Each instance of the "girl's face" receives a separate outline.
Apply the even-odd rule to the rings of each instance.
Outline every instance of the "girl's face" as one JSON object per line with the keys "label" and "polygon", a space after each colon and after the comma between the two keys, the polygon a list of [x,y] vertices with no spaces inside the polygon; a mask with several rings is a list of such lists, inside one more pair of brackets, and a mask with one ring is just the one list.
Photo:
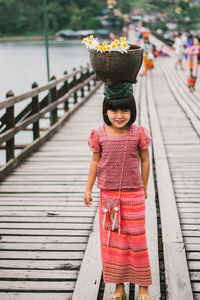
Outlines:
{"label": "girl's face", "polygon": [[129,121],[131,117],[131,113],[130,109],[114,109],[112,110],[108,109],[106,115],[107,115],[110,122],[111,122],[111,126],[117,128],[117,129],[121,129],[126,128],[126,126]]}

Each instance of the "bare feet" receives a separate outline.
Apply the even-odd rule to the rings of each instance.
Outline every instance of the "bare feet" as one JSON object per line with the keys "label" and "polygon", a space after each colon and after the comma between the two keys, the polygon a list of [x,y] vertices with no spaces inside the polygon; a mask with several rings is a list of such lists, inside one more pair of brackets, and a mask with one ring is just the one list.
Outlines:
{"label": "bare feet", "polygon": [[190,92],[193,93],[194,92],[194,88],[193,87],[189,87]]}

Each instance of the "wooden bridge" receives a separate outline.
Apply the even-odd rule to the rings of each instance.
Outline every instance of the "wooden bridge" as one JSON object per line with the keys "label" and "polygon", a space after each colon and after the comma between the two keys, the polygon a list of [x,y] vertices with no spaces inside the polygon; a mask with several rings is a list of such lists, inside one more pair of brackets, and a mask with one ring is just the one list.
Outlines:
{"label": "wooden bridge", "polygon": [[[0,203],[0,233],[3,238],[0,242],[0,300],[7,300],[101,300],[106,300],[114,288],[113,284],[103,284],[99,241],[98,218],[98,190],[94,188],[94,198],[92,207],[88,209],[83,204],[83,195],[91,154],[88,149],[87,140],[90,130],[102,123],[101,111],[103,90],[100,82],[96,82],[92,71],[87,67],[56,81],[55,77],[47,86],[40,88],[34,85],[33,91],[18,97],[8,94],[8,99],[0,104],[2,110],[0,139],[1,145],[1,153],[6,152],[6,161],[1,170]],[[153,138],[153,146],[150,150],[152,166],[149,179],[148,196],[146,203],[146,226],[153,280],[153,285],[149,288],[153,299],[187,300],[200,299],[200,187],[200,143],[199,139],[200,127],[200,90],[192,94],[187,89],[185,71],[175,71],[173,52],[170,58],[156,58],[155,69],[145,77],[138,77],[138,83],[133,87],[138,109],[137,123],[149,129]],[[33,131],[33,142],[28,145],[17,145],[14,141],[15,135],[23,130]],[[138,287],[131,284],[126,284],[126,289],[129,299],[137,299]],[[18,102],[26,99],[30,102],[24,111],[15,116],[14,107]],[[51,126],[47,128],[41,126],[51,115]],[[155,38],[152,42],[160,44]],[[21,161],[20,165],[14,169]]]}

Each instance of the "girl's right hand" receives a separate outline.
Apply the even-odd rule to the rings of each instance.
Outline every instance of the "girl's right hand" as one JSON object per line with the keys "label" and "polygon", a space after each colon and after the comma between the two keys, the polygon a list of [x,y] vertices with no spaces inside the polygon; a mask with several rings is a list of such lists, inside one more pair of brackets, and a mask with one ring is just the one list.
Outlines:
{"label": "girl's right hand", "polygon": [[85,206],[90,207],[92,203],[91,203],[93,199],[91,196],[91,192],[87,192],[87,190],[84,195],[84,202]]}

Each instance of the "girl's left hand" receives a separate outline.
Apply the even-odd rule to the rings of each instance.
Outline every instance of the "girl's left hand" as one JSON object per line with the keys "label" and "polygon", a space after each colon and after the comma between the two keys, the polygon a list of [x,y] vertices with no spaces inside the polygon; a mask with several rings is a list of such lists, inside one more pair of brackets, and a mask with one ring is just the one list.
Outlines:
{"label": "girl's left hand", "polygon": [[148,191],[144,190],[145,198],[146,200],[148,196],[147,197],[147,192]]}

